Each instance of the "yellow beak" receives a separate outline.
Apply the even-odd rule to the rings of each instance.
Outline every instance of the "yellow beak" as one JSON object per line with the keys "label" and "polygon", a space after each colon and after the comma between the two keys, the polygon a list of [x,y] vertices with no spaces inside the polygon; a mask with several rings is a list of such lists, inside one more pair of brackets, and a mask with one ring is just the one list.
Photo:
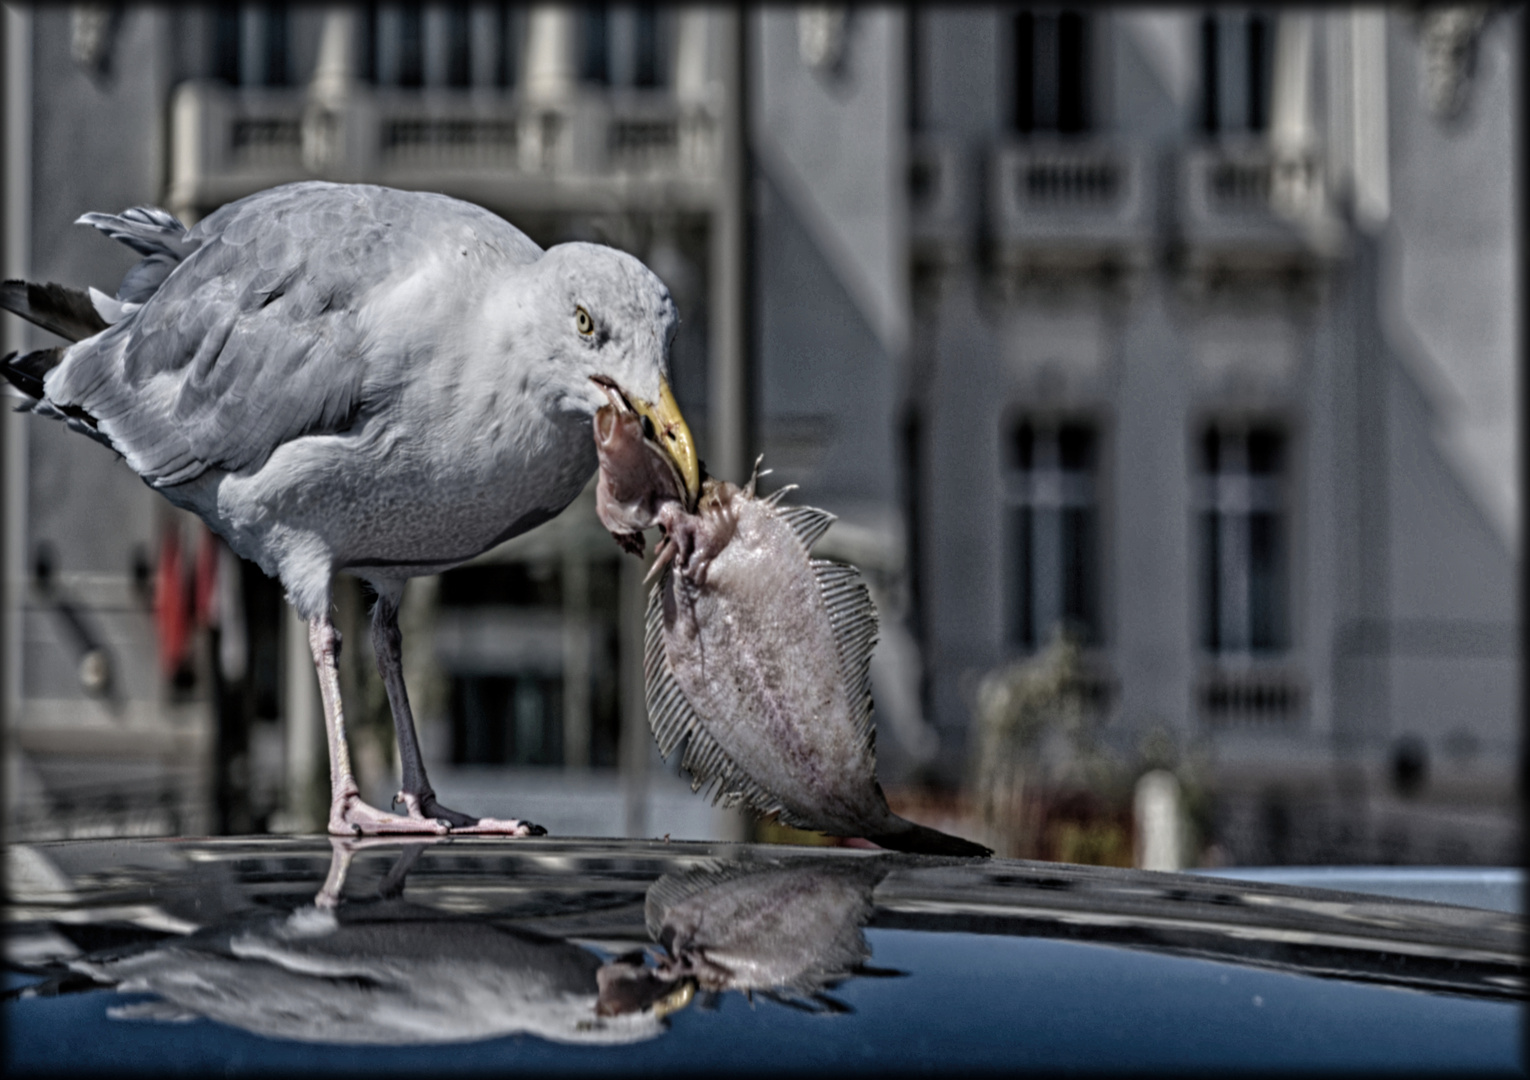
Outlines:
{"label": "yellow beak", "polygon": [[694,999],[695,985],[690,979],[685,979],[678,988],[654,1003],[653,1008],[653,1014],[656,1019],[662,1019],[666,1016],[684,1009]]}
{"label": "yellow beak", "polygon": [[659,399],[657,403],[651,403],[636,397],[630,398],[633,409],[650,421],[657,441],[676,465],[686,489],[688,510],[694,510],[700,489],[700,466],[695,443],[689,428],[681,414],[669,383],[661,378]]}

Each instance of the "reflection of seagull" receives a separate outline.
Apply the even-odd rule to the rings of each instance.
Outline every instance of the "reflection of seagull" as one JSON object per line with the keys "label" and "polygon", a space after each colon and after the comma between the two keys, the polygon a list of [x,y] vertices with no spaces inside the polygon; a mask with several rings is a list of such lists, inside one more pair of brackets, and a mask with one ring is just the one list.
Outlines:
{"label": "reflection of seagull", "polygon": [[843,1012],[848,1007],[823,993],[851,976],[883,976],[901,973],[867,966],[872,952],[861,930],[874,911],[873,889],[892,868],[879,858],[845,863],[808,859],[779,865],[706,868],[661,878],[647,891],[646,912],[649,934],[667,952],[654,969],[635,969],[625,974],[630,987],[621,993],[612,972],[602,972],[602,1003],[642,997],[647,984],[693,980],[702,991],[758,992],[784,1004],[815,1011]]}
{"label": "reflection of seagull", "polygon": [[158,999],[115,1007],[110,1014],[119,1019],[184,1020],[203,1017],[269,1037],[309,1042],[387,1045],[466,1042],[525,1032],[563,1043],[618,1044],[659,1036],[668,1007],[661,994],[623,1015],[597,1014],[599,956],[556,938],[406,903],[400,898],[404,877],[421,848],[406,850],[380,887],[381,898],[335,907],[352,850],[337,847],[326,889],[331,907],[301,907],[287,916],[266,917],[229,928],[210,930],[127,955],[70,961],[72,969],[126,993],[152,992]]}
{"label": "reflection of seagull", "polygon": [[[198,514],[239,553],[279,578],[308,627],[329,732],[332,832],[529,831],[523,823],[475,818],[440,807],[426,778],[402,678],[397,610],[406,579],[452,567],[554,516],[572,501],[596,468],[589,421],[608,398],[596,378],[644,415],[694,494],[699,478],[695,449],[664,376],[676,311],[665,286],[633,257],[599,245],[572,242],[543,251],[516,228],[483,209],[438,195],[312,182],[271,189],[224,207],[188,230],[164,211],[143,209],[81,218],[145,256],[127,275],[115,299],[59,287],[5,282],[0,304],[77,343],[5,359],[0,371],[33,400],[30,407],[106,444],[175,504]],[[330,616],[332,578],[344,569],[377,591],[371,636],[397,728],[407,816],[385,813],[362,802],[349,763],[336,662],[340,641]]]}

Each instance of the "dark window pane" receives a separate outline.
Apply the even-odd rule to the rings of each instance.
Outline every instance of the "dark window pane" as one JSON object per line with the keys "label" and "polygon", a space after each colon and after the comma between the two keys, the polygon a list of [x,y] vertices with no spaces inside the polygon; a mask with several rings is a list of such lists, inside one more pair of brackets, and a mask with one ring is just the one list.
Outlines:
{"label": "dark window pane", "polygon": [[1061,426],[1058,432],[1058,456],[1062,469],[1069,471],[1088,471],[1094,468],[1094,449],[1095,439],[1093,430],[1085,425],[1074,423],[1069,423]]}
{"label": "dark window pane", "polygon": [[1029,506],[1011,508],[1009,515],[1009,539],[1007,617],[1010,641],[1026,650],[1036,646],[1036,630],[1033,613],[1034,606],[1033,513]]}
{"label": "dark window pane", "polygon": [[657,8],[652,4],[638,4],[634,13],[635,31],[634,84],[639,87],[652,88],[660,85],[660,70],[658,20]]}
{"label": "dark window pane", "polygon": [[1219,63],[1218,48],[1219,44],[1217,19],[1215,15],[1206,15],[1201,21],[1201,86],[1202,94],[1201,127],[1207,134],[1215,134],[1219,128],[1219,104],[1218,83]]}
{"label": "dark window pane", "polygon": [[1253,475],[1273,475],[1279,473],[1282,468],[1283,439],[1279,432],[1271,429],[1261,429],[1257,428],[1250,431],[1248,437],[1248,472]]}
{"label": "dark window pane", "polygon": [[562,607],[562,593],[560,576],[553,567],[518,562],[461,567],[443,573],[440,578],[438,603],[445,607],[470,607],[490,605],[505,605],[525,607]]}
{"label": "dark window pane", "polygon": [[1219,517],[1215,512],[1200,514],[1198,523],[1201,606],[1200,610],[1201,638],[1203,647],[1213,653],[1219,651],[1222,636],[1220,632],[1220,598]]}
{"label": "dark window pane", "polygon": [[289,55],[288,10],[286,4],[272,4],[267,8],[265,17],[266,29],[265,85],[276,87],[288,85],[290,80]]}
{"label": "dark window pane", "polygon": [[1019,132],[1028,133],[1033,130],[1035,122],[1034,16],[1028,11],[1022,11],[1014,18],[1014,39],[1015,127]]}
{"label": "dark window pane", "polygon": [[449,705],[453,731],[452,760],[454,764],[502,764],[506,763],[507,707],[515,684],[512,678],[497,676],[459,676],[452,681]]}
{"label": "dark window pane", "polygon": [[1285,646],[1284,594],[1285,590],[1282,542],[1279,517],[1272,513],[1254,513],[1249,516],[1250,544],[1249,602],[1251,647],[1257,651],[1275,650]]}
{"label": "dark window pane", "polygon": [[214,16],[212,76],[234,86],[240,83],[240,28],[241,17],[239,7],[230,5],[220,5],[215,10]]}
{"label": "dark window pane", "polygon": [[1063,511],[1064,570],[1063,597],[1065,622],[1084,644],[1098,643],[1097,599],[1095,589],[1095,514],[1092,509],[1074,508]]}
{"label": "dark window pane", "polygon": [[605,5],[591,5],[584,9],[582,18],[581,53],[581,77],[584,81],[604,85],[609,85],[609,50],[608,13]]}
{"label": "dark window pane", "polygon": [[471,86],[471,60],[468,4],[457,3],[449,6],[446,12],[447,60],[446,81],[448,86],[461,88]]}
{"label": "dark window pane", "polygon": [[416,2],[402,5],[399,16],[399,70],[398,85],[405,87],[422,87],[424,82],[424,50],[422,6]]}
{"label": "dark window pane", "polygon": [[1270,78],[1268,67],[1267,22],[1263,16],[1253,15],[1248,20],[1248,129],[1256,132],[1265,130],[1268,123],[1268,101]]}
{"label": "dark window pane", "polygon": [[1028,472],[1033,468],[1035,432],[1028,421],[1019,425],[1015,430],[1011,445],[1012,456],[1011,463],[1013,468]]}
{"label": "dark window pane", "polygon": [[1207,428],[1200,441],[1201,465],[1203,472],[1210,474],[1215,474],[1219,471],[1220,455],[1220,433],[1215,426]]}
{"label": "dark window pane", "polygon": [[1087,23],[1081,14],[1066,11],[1058,17],[1058,49],[1057,130],[1062,133],[1077,133],[1087,130],[1087,79],[1088,57]]}
{"label": "dark window pane", "polygon": [[358,45],[357,68],[357,76],[360,81],[375,85],[377,80],[378,20],[377,4],[368,2],[361,7],[361,31]]}
{"label": "dark window pane", "polygon": [[495,85],[506,88],[514,84],[518,57],[510,13],[507,4],[501,3],[495,7],[495,40],[498,45],[495,70]]}

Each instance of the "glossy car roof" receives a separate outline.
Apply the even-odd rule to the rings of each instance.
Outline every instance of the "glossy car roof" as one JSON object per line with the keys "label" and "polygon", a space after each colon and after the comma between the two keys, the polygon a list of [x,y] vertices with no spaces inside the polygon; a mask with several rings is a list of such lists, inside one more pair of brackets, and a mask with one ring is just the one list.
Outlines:
{"label": "glossy car roof", "polygon": [[454,838],[435,843],[267,837],[243,839],[110,840],[14,845],[9,849],[7,1069],[262,1071],[298,1069],[548,1071],[1051,1069],[1519,1069],[1522,919],[1506,912],[1281,884],[1010,860],[951,861],[848,849],[691,843]]}

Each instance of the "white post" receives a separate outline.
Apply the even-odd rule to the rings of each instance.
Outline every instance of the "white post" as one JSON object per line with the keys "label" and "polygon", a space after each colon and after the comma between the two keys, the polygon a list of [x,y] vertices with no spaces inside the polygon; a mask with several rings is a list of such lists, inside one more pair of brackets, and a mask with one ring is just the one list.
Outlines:
{"label": "white post", "polygon": [[711,74],[709,60],[709,35],[711,15],[707,9],[686,7],[677,14],[674,92],[678,101],[685,105],[705,104],[711,93]]}
{"label": "white post", "polygon": [[353,75],[355,30],[354,16],[350,8],[331,8],[324,12],[316,70],[309,87],[309,103],[304,115],[302,134],[302,153],[305,166],[314,172],[329,174],[344,172],[346,136],[346,107]]}
{"label": "white post", "polygon": [[1134,796],[1134,812],[1137,864],[1141,869],[1161,871],[1177,871],[1183,868],[1185,861],[1181,821],[1181,790],[1177,778],[1170,772],[1158,768],[1145,774],[1137,781]]}
{"label": "white post", "polygon": [[543,102],[554,102],[567,98],[573,90],[577,75],[574,65],[575,23],[574,9],[561,6],[539,5],[531,10],[528,16],[525,65],[524,92],[528,99]]}

